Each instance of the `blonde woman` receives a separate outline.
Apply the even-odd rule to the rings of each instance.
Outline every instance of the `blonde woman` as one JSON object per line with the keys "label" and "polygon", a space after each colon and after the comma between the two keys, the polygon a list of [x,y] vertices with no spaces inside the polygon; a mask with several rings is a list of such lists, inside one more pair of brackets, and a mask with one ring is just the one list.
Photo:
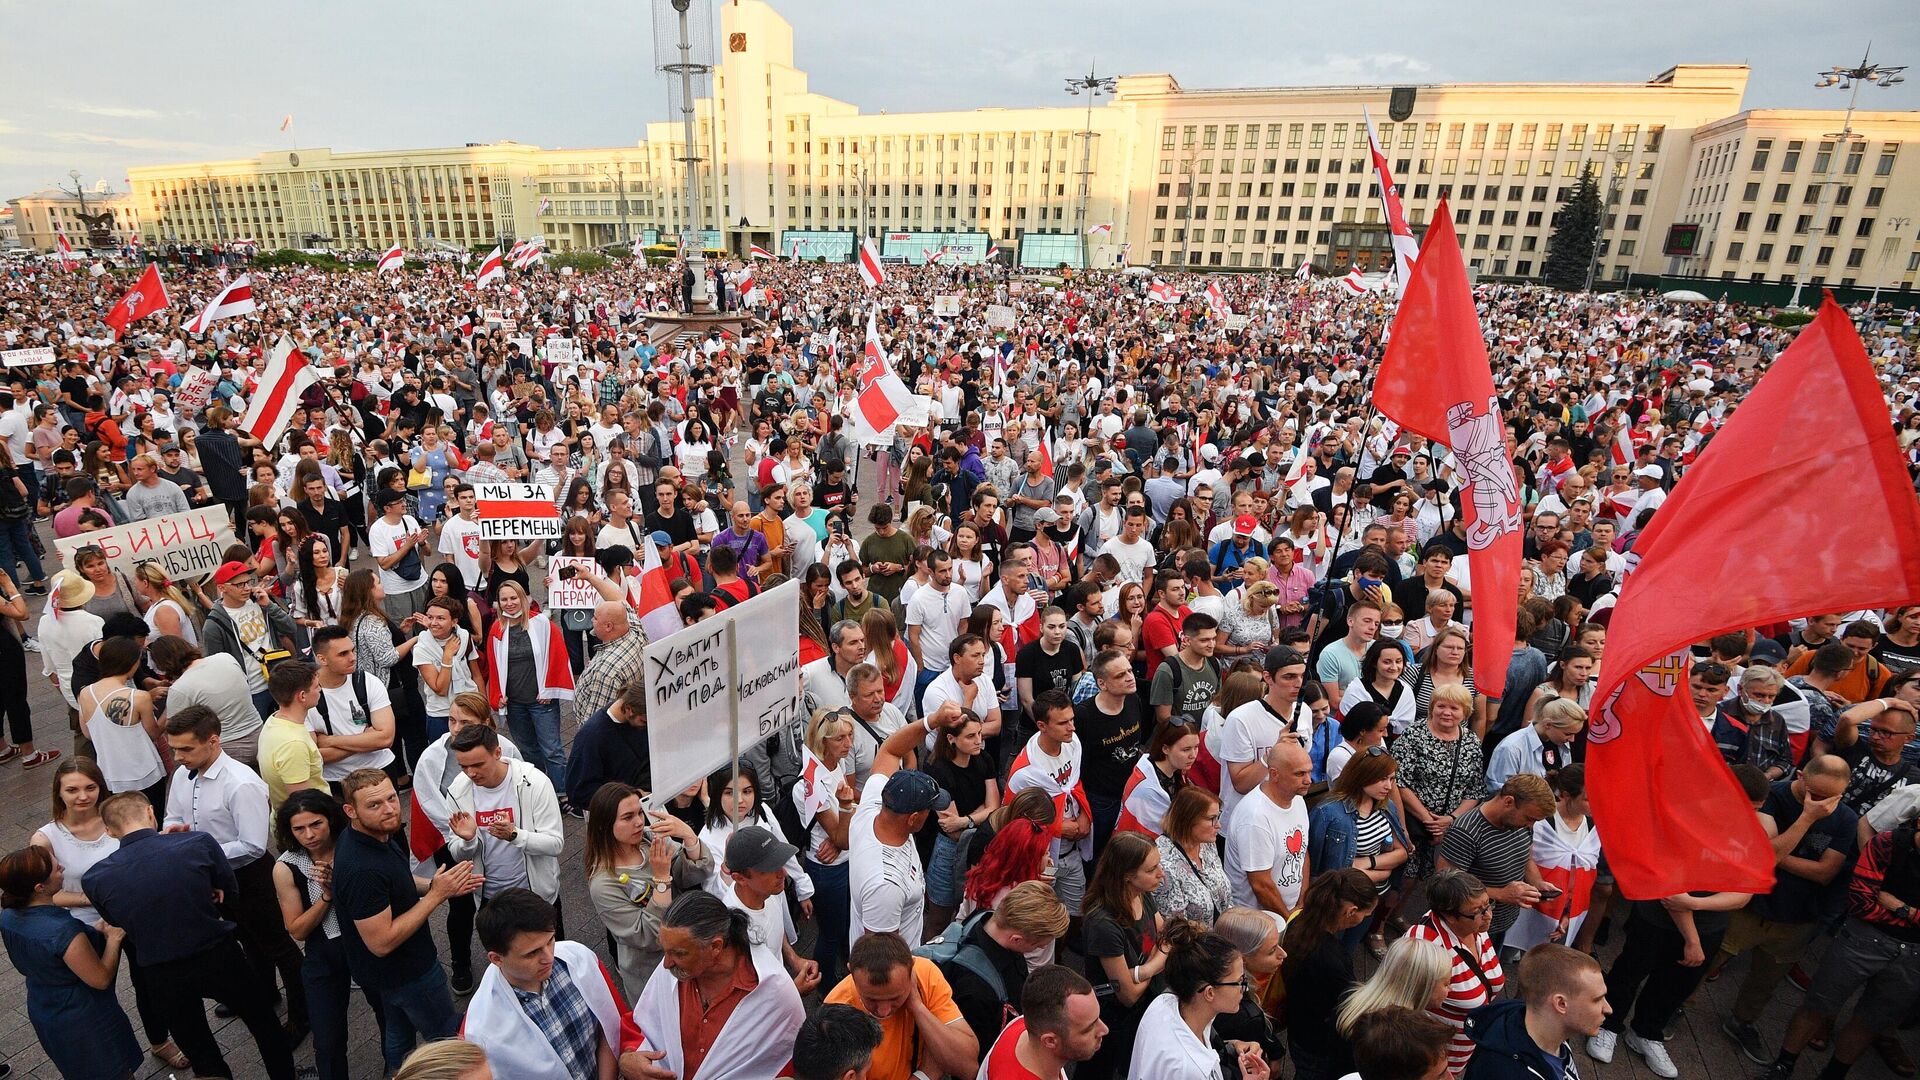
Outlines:
{"label": "blonde woman", "polygon": [[134,590],[147,604],[144,616],[153,636],[176,636],[197,647],[199,643],[199,624],[205,613],[168,579],[156,562],[144,561],[136,565],[133,580]]}
{"label": "blonde woman", "polygon": [[1381,963],[1372,976],[1355,988],[1342,1004],[1335,1016],[1335,1026],[1342,1038],[1351,1039],[1360,1017],[1391,1007],[1399,1007],[1421,1012],[1435,1012],[1444,1001],[1454,958],[1437,942],[1404,936],[1390,944]]}
{"label": "blonde woman", "polygon": [[853,742],[853,722],[847,712],[823,712],[808,724],[802,756],[802,777],[793,785],[792,798],[802,826],[810,830],[802,864],[814,884],[814,902],[818,931],[814,958],[820,965],[823,985],[836,985],[843,972],[851,914],[848,837],[855,804],[855,792],[846,775]]}

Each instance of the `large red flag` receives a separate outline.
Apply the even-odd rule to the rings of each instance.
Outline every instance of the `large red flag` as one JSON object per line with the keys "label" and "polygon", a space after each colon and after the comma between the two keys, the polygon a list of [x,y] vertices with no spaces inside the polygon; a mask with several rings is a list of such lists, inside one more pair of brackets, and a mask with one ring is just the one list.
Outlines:
{"label": "large red flag", "polygon": [[149,264],[140,278],[104,317],[103,321],[113,328],[116,339],[125,333],[128,326],[133,322],[168,308],[169,304],[165,287],[156,264]]}
{"label": "large red flag", "polygon": [[1627,579],[1610,625],[1606,664],[1594,697],[1589,742],[1589,794],[1611,865],[1625,895],[1646,900],[1689,890],[1766,892],[1774,883],[1774,854],[1741,791],[1691,706],[1686,691],[1688,646],[1715,635],[1806,615],[1894,606],[1920,600],[1920,505],[1901,462],[1894,429],[1863,346],[1847,316],[1828,296],[1819,315],[1780,356],[1687,472],[1634,545],[1640,563]]}
{"label": "large red flag", "polygon": [[1443,198],[1410,272],[1374,384],[1373,397],[1378,410],[1407,429],[1450,447],[1464,484],[1461,500],[1472,580],[1475,639],[1473,676],[1478,692],[1497,698],[1504,692],[1517,611],[1522,542],[1519,487],[1506,445],[1507,432],[1495,394],[1483,337],[1447,204]]}

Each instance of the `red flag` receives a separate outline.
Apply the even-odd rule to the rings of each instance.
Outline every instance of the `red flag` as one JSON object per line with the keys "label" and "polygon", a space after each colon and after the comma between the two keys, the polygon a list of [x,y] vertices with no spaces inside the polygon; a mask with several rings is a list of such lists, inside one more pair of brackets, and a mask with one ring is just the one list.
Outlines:
{"label": "red flag", "polygon": [[128,326],[133,322],[168,308],[169,304],[165,286],[156,264],[149,264],[142,276],[105,316],[103,321],[113,328],[116,339],[125,333]]}
{"label": "red flag", "polygon": [[1407,429],[1449,446],[1465,481],[1461,497],[1474,593],[1475,654],[1473,679],[1479,692],[1497,698],[1504,692],[1517,609],[1522,543],[1519,491],[1480,328],[1446,199],[1441,200],[1409,277],[1373,387],[1377,409]]}
{"label": "red flag", "polygon": [[1850,321],[1829,295],[1815,321],[1782,353],[1676,487],[1634,545],[1640,563],[1627,580],[1612,619],[1606,666],[1593,698],[1589,746],[1589,793],[1614,873],[1627,897],[1649,899],[1689,890],[1766,892],[1774,883],[1774,852],[1685,694],[1688,645],[1722,633],[1827,612],[1890,607],[1920,600],[1920,512],[1872,366]]}

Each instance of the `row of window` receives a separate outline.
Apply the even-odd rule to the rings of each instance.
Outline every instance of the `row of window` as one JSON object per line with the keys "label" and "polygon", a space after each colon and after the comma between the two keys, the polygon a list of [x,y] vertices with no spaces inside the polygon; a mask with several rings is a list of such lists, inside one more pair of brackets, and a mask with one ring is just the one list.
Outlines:
{"label": "row of window", "polygon": [[[1830,139],[1818,142],[1812,166],[1813,175],[1821,175],[1830,171],[1836,143]],[[1779,167],[1781,172],[1790,173],[1797,171],[1805,146],[1805,140],[1789,140],[1782,154]],[[1900,146],[1898,142],[1883,143],[1875,168],[1875,176],[1891,176]],[[1750,165],[1750,171],[1765,171],[1770,163],[1774,140],[1769,138],[1757,139]],[[1845,156],[1843,174],[1852,175],[1859,173],[1866,150],[1863,143],[1857,148],[1850,147]]]}
{"label": "row of window", "polygon": [[[1770,233],[1779,232],[1783,221],[1783,213],[1770,213],[1765,216],[1760,231]],[[1736,215],[1733,232],[1746,232],[1752,227],[1753,212],[1742,211]],[[1856,224],[1854,235],[1862,238],[1871,236],[1876,222],[1875,218],[1862,218]],[[1809,234],[1814,214],[1799,214],[1792,231],[1796,234]],[[1830,235],[1841,233],[1843,227],[1843,215],[1834,215],[1829,218],[1824,232]]]}
{"label": "row of window", "polygon": [[[1544,124],[1519,124],[1517,150],[1534,150],[1538,134],[1540,149],[1554,152],[1564,145],[1575,152],[1588,149],[1603,153],[1615,148],[1631,152],[1639,143],[1640,125],[1625,125],[1619,128],[1617,142],[1613,124]],[[1301,149],[1304,134],[1306,148],[1346,148],[1350,129],[1355,148],[1367,145],[1365,123],[1273,123],[1264,125],[1264,148],[1280,149],[1284,126],[1285,148]],[[1243,124],[1162,126],[1161,149],[1172,150],[1177,144],[1184,149],[1235,149],[1240,147]],[[1444,125],[1446,148],[1456,150],[1464,144],[1471,150],[1486,150],[1490,133],[1494,150],[1505,150],[1514,145],[1515,123],[1453,123]],[[1412,149],[1417,136],[1425,150],[1439,146],[1443,125],[1436,122],[1408,122],[1397,125],[1390,122],[1378,125],[1381,148],[1391,148],[1398,133],[1400,149]],[[1262,145],[1262,123],[1244,124],[1244,146],[1250,149]],[[1641,148],[1650,153],[1659,151],[1664,126],[1651,125]]]}

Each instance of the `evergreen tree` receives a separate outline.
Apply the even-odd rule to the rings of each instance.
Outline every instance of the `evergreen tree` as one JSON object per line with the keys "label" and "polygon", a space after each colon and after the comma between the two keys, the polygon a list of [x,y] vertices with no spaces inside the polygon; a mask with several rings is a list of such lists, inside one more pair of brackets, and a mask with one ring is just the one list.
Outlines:
{"label": "evergreen tree", "polygon": [[1585,286],[1588,268],[1593,256],[1603,210],[1599,186],[1590,167],[1585,171],[1559,208],[1542,271],[1543,283],[1562,290],[1578,290]]}

